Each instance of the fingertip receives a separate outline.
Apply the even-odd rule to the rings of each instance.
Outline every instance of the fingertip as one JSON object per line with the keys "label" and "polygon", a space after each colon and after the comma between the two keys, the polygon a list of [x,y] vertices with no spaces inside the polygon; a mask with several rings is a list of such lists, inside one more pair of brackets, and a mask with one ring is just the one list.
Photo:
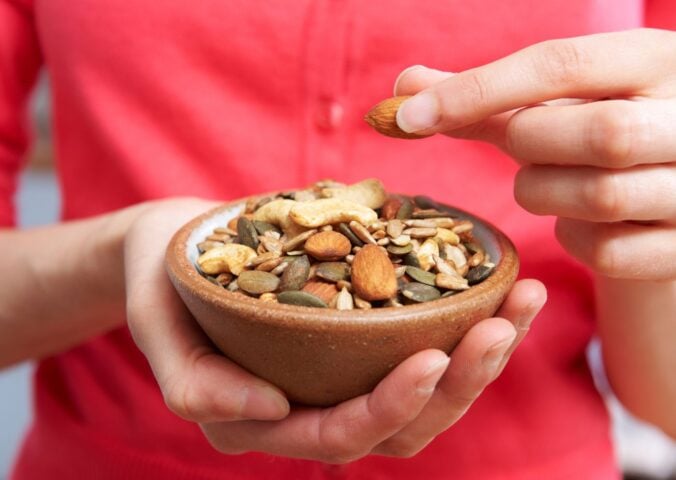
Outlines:
{"label": "fingertip", "polygon": [[257,385],[245,389],[243,405],[241,411],[241,419],[256,420],[280,420],[288,416],[290,409],[289,402],[281,391],[274,387],[266,385]]}
{"label": "fingertip", "polygon": [[393,92],[395,96],[406,95],[413,95],[432,85],[448,78],[454,74],[451,72],[446,72],[421,65],[413,65],[403,70],[397,77],[394,83]]}
{"label": "fingertip", "polygon": [[540,281],[536,279],[524,279],[516,283],[515,288],[518,284],[522,301],[529,306],[530,310],[538,311],[546,304],[548,297],[548,292],[546,286]]}

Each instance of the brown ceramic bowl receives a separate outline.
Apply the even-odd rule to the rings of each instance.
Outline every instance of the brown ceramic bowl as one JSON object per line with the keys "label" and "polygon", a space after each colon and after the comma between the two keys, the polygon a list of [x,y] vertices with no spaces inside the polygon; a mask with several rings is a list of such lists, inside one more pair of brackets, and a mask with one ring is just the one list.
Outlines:
{"label": "brown ceramic bowl", "polygon": [[307,405],[328,406],[371,391],[382,378],[404,359],[423,349],[434,348],[449,352],[455,347],[471,326],[495,313],[516,279],[519,262],[514,246],[507,237],[490,224],[463,211],[441,204],[437,207],[474,222],[474,235],[489,253],[496,267],[493,273],[481,283],[456,295],[426,303],[401,307],[343,311],[269,303],[228,291],[211,283],[200,275],[194,266],[198,253],[196,246],[214,227],[223,225],[243,211],[246,199],[229,203],[207,212],[191,221],[179,230],[172,239],[166,254],[166,266],[175,288],[199,324],[213,342],[226,356],[254,374],[271,382],[283,390],[291,401]]}

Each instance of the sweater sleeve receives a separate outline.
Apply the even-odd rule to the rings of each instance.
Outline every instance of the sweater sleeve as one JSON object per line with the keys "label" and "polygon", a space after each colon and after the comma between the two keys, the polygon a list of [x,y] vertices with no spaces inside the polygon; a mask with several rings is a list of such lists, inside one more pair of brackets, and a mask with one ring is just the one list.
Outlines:
{"label": "sweater sleeve", "polygon": [[676,2],[673,0],[645,0],[645,26],[648,27],[672,30],[676,29]]}
{"label": "sweater sleeve", "polygon": [[35,83],[41,63],[41,56],[30,6],[17,0],[0,0],[0,226],[13,226],[15,222],[14,198],[19,174],[29,142],[27,110],[29,95]]}

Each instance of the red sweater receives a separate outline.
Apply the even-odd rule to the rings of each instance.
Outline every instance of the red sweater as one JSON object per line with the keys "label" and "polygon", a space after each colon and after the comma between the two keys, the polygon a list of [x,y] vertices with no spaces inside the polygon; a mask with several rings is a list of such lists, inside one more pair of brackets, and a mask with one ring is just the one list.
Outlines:
{"label": "red sweater", "polygon": [[549,302],[503,374],[478,400],[465,417],[414,458],[405,460],[374,456],[340,467],[257,454],[226,456],[213,451],[196,426],[168,412],[145,360],[123,328],[40,362],[35,379],[35,415],[13,471],[12,479],[192,479],[307,478],[604,479],[617,478],[606,413],[586,367],[584,351],[593,329],[592,285],[586,272],[566,256],[553,237],[552,219],[534,217],[520,210],[511,197],[514,164],[493,147],[439,137],[411,142],[379,137],[361,119],[375,102],[390,95],[394,77],[406,66],[417,63],[459,72],[545,39],[642,26],[646,7],[658,21],[669,21],[668,0],[645,5],[639,0],[515,0],[373,1],[339,0],[201,0],[195,3],[176,0],[0,0],[0,224],[13,224],[12,196],[27,141],[21,117],[38,68],[46,64],[52,87],[57,162],[65,220],[89,216],[150,199],[189,194],[226,200],[261,191],[300,186],[327,176],[347,182],[376,175],[393,191],[426,193],[479,214],[505,230],[517,244],[523,259],[522,276],[540,278],[549,287]]}

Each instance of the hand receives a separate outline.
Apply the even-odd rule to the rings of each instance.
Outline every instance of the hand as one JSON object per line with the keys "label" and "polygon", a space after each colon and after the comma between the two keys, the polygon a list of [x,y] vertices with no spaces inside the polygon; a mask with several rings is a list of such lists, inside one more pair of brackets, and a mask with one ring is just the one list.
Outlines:
{"label": "hand", "polygon": [[395,87],[395,95],[418,95],[402,104],[397,116],[398,125],[407,132],[444,133],[454,137],[478,139],[496,144],[523,165],[516,178],[515,197],[523,207],[536,214],[558,216],[556,236],[567,251],[599,273],[613,278],[665,280],[676,278],[676,124],[673,119],[676,112],[676,33],[646,29],[550,41],[534,45],[490,64],[454,75],[421,67],[413,67],[401,73]]}
{"label": "hand", "polygon": [[473,327],[454,352],[450,363],[445,353],[437,350],[426,350],[413,355],[398,366],[371,393],[347,401],[332,408],[291,408],[280,390],[246,371],[216,352],[187,310],[169,282],[163,266],[164,251],[173,232],[188,220],[215,204],[197,200],[177,200],[157,204],[138,219],[128,234],[125,247],[128,321],[134,340],[148,359],[169,408],[181,417],[199,423],[210,443],[221,452],[231,454],[254,451],[341,464],[372,453],[404,457],[411,456],[461,417],[481,392],[500,372],[513,350],[527,332],[531,321],[545,302],[545,288],[535,280],[523,280],[516,284],[495,318],[485,320]]}

